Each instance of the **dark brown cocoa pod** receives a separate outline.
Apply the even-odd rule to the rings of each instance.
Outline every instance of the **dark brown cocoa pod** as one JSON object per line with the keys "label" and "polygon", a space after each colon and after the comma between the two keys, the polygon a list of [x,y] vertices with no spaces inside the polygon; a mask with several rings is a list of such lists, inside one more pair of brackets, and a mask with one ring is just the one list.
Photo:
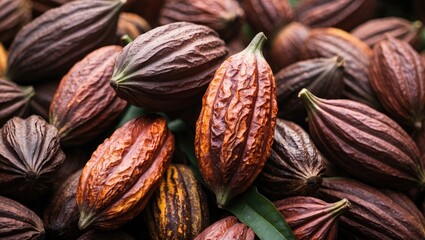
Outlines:
{"label": "dark brown cocoa pod", "polygon": [[62,150],[64,150],[66,157],[63,163],[58,170],[56,174],[56,180],[52,187],[52,190],[55,190],[60,187],[60,183],[61,184],[65,181],[73,174],[81,169],[83,169],[86,163],[90,158],[91,157],[80,148],[66,148]]}
{"label": "dark brown cocoa pod", "polygon": [[13,118],[6,123],[0,131],[0,193],[18,200],[29,201],[37,198],[48,190],[55,179],[55,174],[58,169],[64,160],[65,156],[60,147],[59,136],[56,128],[48,123],[40,117],[34,115],[24,120],[17,117]]}
{"label": "dark brown cocoa pod", "polygon": [[49,120],[49,109],[52,102],[55,94],[60,82],[61,78],[57,78],[45,81],[43,81],[38,83],[33,85],[33,86],[35,93],[30,103],[30,111],[31,113],[42,117],[47,121]]}
{"label": "dark brown cocoa pod", "polygon": [[44,239],[45,232],[42,220],[32,211],[20,203],[8,198],[0,196],[0,235],[2,239],[7,240],[40,240]]}
{"label": "dark brown cocoa pod", "polygon": [[125,35],[128,35],[131,39],[135,39],[140,35],[150,30],[151,28],[148,22],[137,14],[124,12],[122,13],[121,13],[119,18],[116,36],[117,38],[116,42],[119,43],[121,42],[121,38]]}
{"label": "dark brown cocoa pod", "polygon": [[235,240],[254,240],[255,236],[254,232],[244,224],[238,222],[235,216],[229,216],[218,221],[211,225],[195,238],[195,240],[207,240],[211,239],[218,240],[226,240],[230,239]]}
{"label": "dark brown cocoa pod", "polygon": [[140,36],[125,47],[122,53],[118,56],[111,84],[119,96],[134,105],[153,111],[165,111],[176,110],[193,105],[202,95],[213,77],[215,72],[226,56],[227,52],[224,42],[218,36],[216,32],[205,26],[184,22],[177,22],[156,28]]}
{"label": "dark brown cocoa pod", "polygon": [[340,216],[350,208],[350,203],[346,198],[333,203],[328,203],[316,198],[301,196],[292,197],[277,201],[273,203],[286,220],[296,238],[300,240],[335,240],[338,232],[338,225]]}
{"label": "dark brown cocoa pod", "polygon": [[38,16],[51,9],[54,8],[58,7],[64,4],[76,0],[31,0],[32,2],[33,14],[34,16]]}
{"label": "dark brown cocoa pod", "polygon": [[408,212],[416,218],[419,223],[423,226],[425,226],[425,219],[421,212],[412,200],[405,194],[387,189],[381,189],[380,191],[391,199],[400,206],[402,207]]}
{"label": "dark brown cocoa pod", "polygon": [[158,24],[159,13],[161,9],[164,4],[165,0],[127,0],[127,1],[124,6],[124,11],[126,12],[130,12],[135,13],[139,15],[148,21],[151,26],[157,26]]}
{"label": "dark brown cocoa pod", "polygon": [[0,78],[3,78],[5,74],[7,66],[7,52],[2,43],[0,43]]}
{"label": "dark brown cocoa pod", "polygon": [[243,9],[240,6],[237,0],[166,0],[162,8],[161,7],[159,22],[162,26],[168,24],[175,22],[190,22],[201,25],[205,25],[218,32],[221,38],[228,40],[238,34],[244,20],[245,16]]}
{"label": "dark brown cocoa pod", "polygon": [[342,57],[333,57],[329,58],[319,58],[300,61],[289,66],[279,71],[275,76],[276,82],[277,100],[279,109],[278,116],[282,118],[294,121],[302,121],[306,118],[307,113],[302,103],[298,97],[299,90],[306,88],[314,94],[320,97],[328,99],[336,99],[342,96],[345,85],[343,79],[345,62]]}
{"label": "dark brown cocoa pod", "polygon": [[392,198],[372,187],[357,181],[345,178],[324,178],[320,192],[320,197],[328,201],[336,201],[345,198],[351,203],[351,206],[345,214],[340,217],[340,226],[352,235],[364,239],[401,240],[410,240],[425,239],[425,229],[423,216],[419,216],[408,211]]}
{"label": "dark brown cocoa pod", "polygon": [[425,186],[425,176],[418,149],[409,135],[395,122],[385,115],[363,104],[349,100],[326,100],[317,97],[304,88],[299,94],[308,112],[310,134],[316,145],[326,158],[357,178],[374,185],[391,188],[399,190]]}
{"label": "dark brown cocoa pod", "polygon": [[275,200],[284,198],[290,196],[305,195],[314,195],[319,188],[321,183],[321,178],[325,171],[324,163],[321,155],[311,140],[308,134],[299,126],[291,122],[277,119],[275,128],[273,145],[268,159],[257,180],[259,190],[271,199]]}
{"label": "dark brown cocoa pod", "polygon": [[33,83],[40,80],[59,75],[65,74],[75,63],[94,50],[106,45],[112,44],[115,38],[116,29],[119,13],[124,1],[125,0],[77,0],[61,6],[45,13],[28,24],[18,33],[9,50],[8,67],[6,75],[8,79],[21,83]]}
{"label": "dark brown cocoa pod", "polygon": [[132,236],[126,233],[118,231],[103,231],[91,230],[79,237],[77,240],[115,240],[119,239],[120,240],[135,240]]}
{"label": "dark brown cocoa pod", "polygon": [[31,87],[21,87],[13,82],[4,79],[0,79],[0,129],[10,118],[17,116],[22,117],[26,116],[29,111],[29,105],[34,94],[34,89]]}
{"label": "dark brown cocoa pod", "polygon": [[0,42],[4,43],[8,45],[13,39],[19,30],[26,24],[31,20],[31,0],[0,0]]}
{"label": "dark brown cocoa pod", "polygon": [[272,37],[275,31],[279,29],[293,20],[294,13],[289,0],[245,0],[242,5],[244,9],[247,16],[249,22],[252,26],[257,32],[264,32],[267,37]]}
{"label": "dark brown cocoa pod", "polygon": [[332,0],[302,0],[304,1],[299,1],[295,9],[295,19],[300,22],[308,26],[316,28],[319,27],[334,27],[346,30],[350,30],[361,23],[373,17],[377,3],[377,0],[340,0],[336,1]]}

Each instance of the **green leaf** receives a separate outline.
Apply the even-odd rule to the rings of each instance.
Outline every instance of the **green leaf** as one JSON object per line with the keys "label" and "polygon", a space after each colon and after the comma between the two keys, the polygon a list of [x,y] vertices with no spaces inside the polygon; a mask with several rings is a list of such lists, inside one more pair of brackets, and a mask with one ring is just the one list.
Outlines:
{"label": "green leaf", "polygon": [[293,7],[297,5],[298,0],[290,0],[290,3]]}
{"label": "green leaf", "polygon": [[120,122],[116,125],[115,129],[117,129],[121,127],[127,122],[133,119],[146,114],[147,112],[147,111],[141,108],[137,107],[133,105],[129,105],[126,111],[122,117],[121,116]]}
{"label": "green leaf", "polygon": [[251,187],[242,194],[232,200],[225,208],[227,210],[233,214],[242,222],[252,229],[261,240],[296,240],[289,226],[281,214],[272,203],[265,197],[259,193],[255,187]]}

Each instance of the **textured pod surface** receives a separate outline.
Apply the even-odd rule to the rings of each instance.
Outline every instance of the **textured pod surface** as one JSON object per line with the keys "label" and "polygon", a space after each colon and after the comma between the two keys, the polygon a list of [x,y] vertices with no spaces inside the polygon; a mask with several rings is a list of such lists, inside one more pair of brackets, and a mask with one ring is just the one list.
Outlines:
{"label": "textured pod surface", "polygon": [[117,46],[108,46],[96,50],[75,65],[62,79],[51,104],[49,115],[50,123],[58,129],[61,138],[61,142],[66,145],[81,145],[106,131],[111,124],[121,113],[127,105],[125,101],[118,97],[114,90],[110,87],[109,82],[113,72],[116,57],[121,53],[123,47]]}
{"label": "textured pod surface", "polygon": [[385,17],[387,18],[382,18],[370,20],[358,26],[350,32],[355,36],[367,44],[371,48],[377,43],[387,38],[388,35],[393,37],[407,42],[414,47],[418,45],[419,41],[419,34],[423,24],[419,21],[411,22],[405,19],[396,17]]}
{"label": "textured pod surface", "polygon": [[116,239],[123,240],[134,240],[136,239],[126,233],[118,231],[101,231],[91,230],[79,237],[77,240],[118,240]]}
{"label": "textured pod surface", "polygon": [[288,198],[274,202],[274,204],[278,210],[283,216],[294,234],[299,240],[335,240],[337,236],[339,219],[341,215],[350,208],[350,203],[346,198],[334,203],[328,203],[316,198],[310,197],[299,196]]}
{"label": "textured pod surface", "polygon": [[325,178],[320,191],[320,196],[327,201],[336,201],[345,198],[351,203],[351,207],[340,219],[340,226],[345,230],[351,233],[350,235],[359,237],[361,239],[403,240],[410,240],[425,239],[425,229],[423,216],[416,214],[412,214],[412,212],[399,205],[399,202],[374,188],[354,180],[341,178]]}
{"label": "textured pod surface", "polygon": [[303,121],[307,114],[303,105],[298,96],[299,91],[305,88],[320,97],[334,99],[340,98],[342,96],[345,85],[343,79],[345,61],[340,57],[333,57],[331,58],[323,58],[311,59],[297,62],[281,70],[275,75],[276,83],[277,100],[279,108],[278,116],[295,121]]}
{"label": "textured pod surface", "polygon": [[308,111],[310,135],[318,148],[326,158],[354,176],[371,184],[400,190],[410,188],[425,186],[425,176],[420,160],[420,153],[412,139],[398,124],[385,115],[363,104],[348,100],[330,100],[320,99],[304,89],[299,93]]}
{"label": "textured pod surface", "polygon": [[369,72],[370,58],[372,55],[372,50],[364,43],[352,35],[344,31],[333,28],[326,28],[312,30],[310,35],[305,44],[305,52],[308,58],[323,57],[328,57],[341,56],[344,60],[346,64],[344,71],[344,79],[345,85],[344,96],[353,100],[364,103],[375,108],[379,108],[379,103],[372,89],[369,77]]}
{"label": "textured pod surface", "polygon": [[0,42],[6,43],[10,43],[13,39],[19,30],[27,23],[31,20],[31,0],[0,0]]}
{"label": "textured pod surface", "polygon": [[307,195],[314,195],[319,188],[321,183],[321,177],[325,171],[325,165],[322,157],[306,132],[299,126],[292,122],[277,119],[274,135],[274,139],[270,155],[259,177],[257,186],[261,192],[272,199],[281,199],[288,196]]}
{"label": "textured pod surface", "polygon": [[238,33],[242,25],[245,15],[237,0],[166,0],[162,8],[161,7],[159,22],[162,25],[169,24],[175,22],[185,21],[207,26],[218,32],[221,37],[226,40],[231,38]]}
{"label": "textured pod surface", "polygon": [[207,185],[215,194],[219,205],[224,206],[232,198],[247,189],[261,171],[270,152],[272,144],[277,111],[275,82],[273,74],[262,54],[261,49],[265,39],[264,34],[259,33],[245,50],[228,58],[217,71],[204,96],[202,108],[196,127],[195,150],[201,173]]}
{"label": "textured pod surface", "polygon": [[4,123],[10,119],[15,116],[19,116],[21,117],[25,116],[28,112],[28,107],[31,101],[31,98],[35,95],[33,87],[21,87],[17,85],[13,82],[6,80],[0,78],[0,129]]}
{"label": "textured pod surface", "polygon": [[390,116],[399,123],[404,125],[420,127],[425,117],[425,78],[424,65],[418,53],[406,42],[388,36],[386,40],[382,41],[375,45],[373,57],[371,61],[370,76],[372,86],[384,108],[385,108]]}
{"label": "textured pod surface", "polygon": [[35,15],[39,15],[53,8],[59,7],[60,6],[68,2],[74,1],[76,0],[31,0],[32,2],[32,7],[35,14]]}
{"label": "textured pod surface", "polygon": [[194,240],[208,240],[212,239],[217,240],[226,240],[230,239],[235,240],[254,240],[255,236],[254,232],[249,228],[245,225],[237,221],[236,217],[232,216],[229,216],[218,221],[213,224],[207,228],[200,234]]}
{"label": "textured pod surface", "polygon": [[7,52],[3,45],[0,42],[0,78],[4,78],[3,77],[5,74],[7,66],[7,61],[8,55],[7,57]]}
{"label": "textured pod surface", "polygon": [[124,12],[126,13],[121,13],[119,18],[117,30],[117,42],[120,42],[120,40],[122,36],[127,34],[131,39],[135,39],[140,35],[150,30],[151,28],[148,22],[144,19],[136,14],[130,13],[128,13]]}
{"label": "textured pod surface", "polygon": [[218,36],[216,32],[205,26],[184,22],[178,22],[156,28],[140,36],[125,47],[122,53],[118,56],[111,84],[120,97],[135,105],[146,109],[159,111],[176,110],[192,105],[201,97],[217,69],[225,58],[227,51],[223,41]]}
{"label": "textured pod surface", "polygon": [[115,229],[132,219],[140,213],[146,205],[150,197],[159,185],[161,178],[167,169],[172,157],[174,148],[174,137],[167,127],[166,121],[163,117],[145,116],[130,121],[116,131],[98,147],[84,168],[79,182],[76,199],[80,211],[79,228],[95,227],[99,229]]}
{"label": "textured pod surface", "polygon": [[32,211],[20,203],[8,198],[0,196],[0,235],[1,239],[8,240],[14,240],[18,239],[23,240],[40,240],[44,239],[45,232],[42,220]]}
{"label": "textured pod surface", "polygon": [[7,196],[10,196],[19,200],[29,201],[37,198],[48,190],[55,179],[55,174],[58,169],[64,160],[65,156],[60,147],[59,136],[56,128],[48,123],[40,117],[34,115],[24,120],[17,117],[13,118],[6,123],[0,131],[0,193]]}
{"label": "textured pod surface", "polygon": [[27,25],[18,33],[9,50],[7,77],[11,80],[22,83],[32,83],[39,80],[66,73],[76,62],[80,60],[89,53],[98,48],[113,43],[115,36],[119,13],[124,0],[77,0],[47,12]]}
{"label": "textured pod surface", "polygon": [[337,0],[339,1],[331,0],[303,0],[298,3],[296,9],[295,7],[296,20],[310,27],[334,27],[349,30],[373,16],[377,2],[376,0]]}
{"label": "textured pod surface", "polygon": [[151,198],[145,211],[146,221],[149,226],[149,231],[152,238],[156,240],[167,239],[193,239],[205,229],[209,223],[209,215],[206,195],[197,181],[192,171],[187,165],[172,165],[168,169],[158,189]]}

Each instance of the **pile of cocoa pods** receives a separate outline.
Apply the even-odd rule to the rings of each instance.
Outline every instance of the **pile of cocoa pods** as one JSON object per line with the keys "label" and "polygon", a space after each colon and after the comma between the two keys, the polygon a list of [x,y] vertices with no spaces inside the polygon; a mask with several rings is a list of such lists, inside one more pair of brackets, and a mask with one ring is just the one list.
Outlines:
{"label": "pile of cocoa pods", "polygon": [[[0,239],[71,239],[88,240],[95,239],[264,240],[366,240],[425,240],[425,51],[425,32],[421,22],[425,20],[425,1],[366,0],[25,0],[0,0]],[[255,198],[244,197],[247,192],[256,192]],[[276,232],[264,231],[266,226]]]}

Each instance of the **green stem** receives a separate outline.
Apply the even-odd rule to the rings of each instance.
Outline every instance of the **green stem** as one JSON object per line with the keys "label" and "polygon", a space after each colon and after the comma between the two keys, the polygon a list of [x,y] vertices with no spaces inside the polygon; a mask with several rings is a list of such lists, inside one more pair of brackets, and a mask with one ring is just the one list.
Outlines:
{"label": "green stem", "polygon": [[267,40],[267,37],[263,34],[265,33],[261,32],[257,34],[250,43],[244,51],[253,52],[251,53],[260,52],[260,54],[265,41]]}

